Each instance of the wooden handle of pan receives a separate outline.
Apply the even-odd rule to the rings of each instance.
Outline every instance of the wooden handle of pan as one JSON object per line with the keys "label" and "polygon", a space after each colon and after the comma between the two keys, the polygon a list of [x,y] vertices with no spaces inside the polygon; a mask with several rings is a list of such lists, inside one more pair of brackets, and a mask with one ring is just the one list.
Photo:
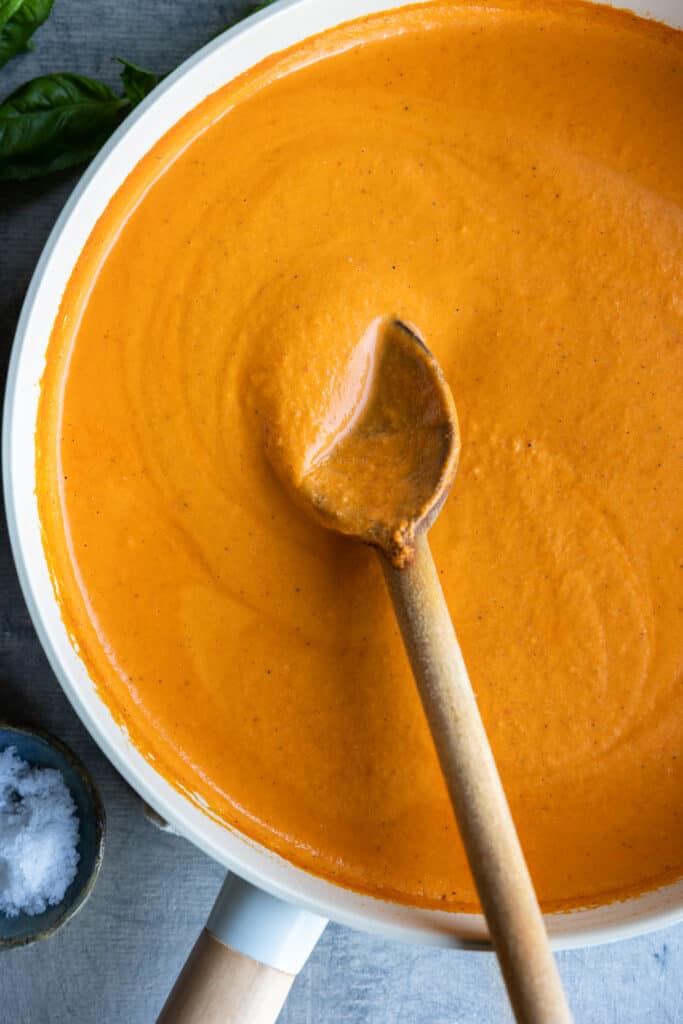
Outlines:
{"label": "wooden handle of pan", "polygon": [[571,1018],[536,896],[463,660],[426,536],[419,536],[413,563],[399,571],[381,554],[385,576],[434,741],[486,919],[517,1020],[526,1024],[571,1024]]}
{"label": "wooden handle of pan", "polygon": [[294,976],[264,965],[225,946],[205,928],[200,935],[158,1019],[157,1024],[275,1024],[294,980]]}

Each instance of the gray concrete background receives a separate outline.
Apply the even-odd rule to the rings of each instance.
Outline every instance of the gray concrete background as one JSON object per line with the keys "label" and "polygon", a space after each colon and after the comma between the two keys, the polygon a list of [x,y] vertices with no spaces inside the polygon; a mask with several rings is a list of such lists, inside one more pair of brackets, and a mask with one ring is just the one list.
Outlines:
{"label": "gray concrete background", "polygon": [[[38,645],[16,582],[3,520],[0,539],[0,717],[42,725],[59,734],[87,762],[103,792],[108,818],[107,852],[102,874],[91,900],[81,914],[52,940],[28,949],[0,954],[0,1024],[151,1024],[206,916],[222,877],[222,869],[181,839],[160,833],[145,821],[139,800],[101,755],[67,704]],[[501,1024],[510,1018],[494,960],[489,955],[448,952],[405,946],[330,926],[293,990],[281,1020],[285,1024]],[[34,75],[59,70],[79,71],[115,82],[114,54],[163,72],[192,53],[237,12],[249,9],[249,3],[212,0],[56,0],[52,17],[36,37],[36,49],[0,71],[0,96]],[[562,954],[559,961],[578,1023],[585,1024],[672,1024],[683,1021],[683,927],[620,944]],[[3,376],[22,298],[44,241],[79,174],[65,173],[34,185],[0,186],[0,357]]]}

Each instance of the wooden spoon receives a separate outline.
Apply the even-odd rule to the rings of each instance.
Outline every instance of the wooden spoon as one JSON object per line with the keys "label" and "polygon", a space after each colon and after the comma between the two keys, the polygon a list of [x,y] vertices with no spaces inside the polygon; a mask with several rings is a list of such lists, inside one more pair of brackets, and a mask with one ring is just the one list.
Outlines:
{"label": "wooden spoon", "polygon": [[572,1021],[534,890],[461,653],[426,535],[447,496],[457,470],[460,442],[456,410],[451,393],[438,364],[414,329],[397,320],[388,320],[381,326],[374,358],[373,376],[364,404],[352,424],[296,484],[299,499],[324,526],[376,547],[426,714],[486,919],[517,1020],[530,1024],[565,1024]]}

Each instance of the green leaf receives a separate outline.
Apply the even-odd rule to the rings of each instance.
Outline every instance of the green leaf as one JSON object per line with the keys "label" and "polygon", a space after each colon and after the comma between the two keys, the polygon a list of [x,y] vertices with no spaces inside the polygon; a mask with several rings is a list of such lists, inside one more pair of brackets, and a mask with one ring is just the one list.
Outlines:
{"label": "green leaf", "polygon": [[0,105],[0,180],[24,180],[81,163],[96,153],[130,107],[128,98],[119,98],[108,86],[93,79],[65,73],[36,78],[19,88]]}
{"label": "green leaf", "polygon": [[20,0],[20,4],[10,18],[2,22],[0,14],[0,68],[16,54],[31,47],[30,39],[36,30],[40,27],[50,14],[53,4],[53,0]]}
{"label": "green leaf", "polygon": [[154,89],[163,76],[158,75],[122,58],[115,58],[123,67],[121,74],[121,79],[126,96],[133,108],[140,102]]}
{"label": "green leaf", "polygon": [[1,27],[10,20],[22,5],[25,0],[0,0],[0,27]]}

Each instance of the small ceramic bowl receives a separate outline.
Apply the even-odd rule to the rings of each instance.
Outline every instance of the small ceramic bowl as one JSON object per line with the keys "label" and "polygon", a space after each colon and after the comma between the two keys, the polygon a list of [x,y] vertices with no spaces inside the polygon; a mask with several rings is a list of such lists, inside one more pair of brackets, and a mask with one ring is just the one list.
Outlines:
{"label": "small ceramic bowl", "polygon": [[82,907],[92,890],[101,866],[104,851],[105,815],[103,804],[91,777],[81,762],[63,743],[50,734],[41,730],[13,726],[0,722],[0,751],[14,746],[19,757],[35,766],[58,769],[62,774],[76,806],[79,819],[79,835],[78,850],[80,857],[76,876],[58,905],[48,907],[42,914],[10,917],[0,913],[0,949],[18,947],[51,936]]}

